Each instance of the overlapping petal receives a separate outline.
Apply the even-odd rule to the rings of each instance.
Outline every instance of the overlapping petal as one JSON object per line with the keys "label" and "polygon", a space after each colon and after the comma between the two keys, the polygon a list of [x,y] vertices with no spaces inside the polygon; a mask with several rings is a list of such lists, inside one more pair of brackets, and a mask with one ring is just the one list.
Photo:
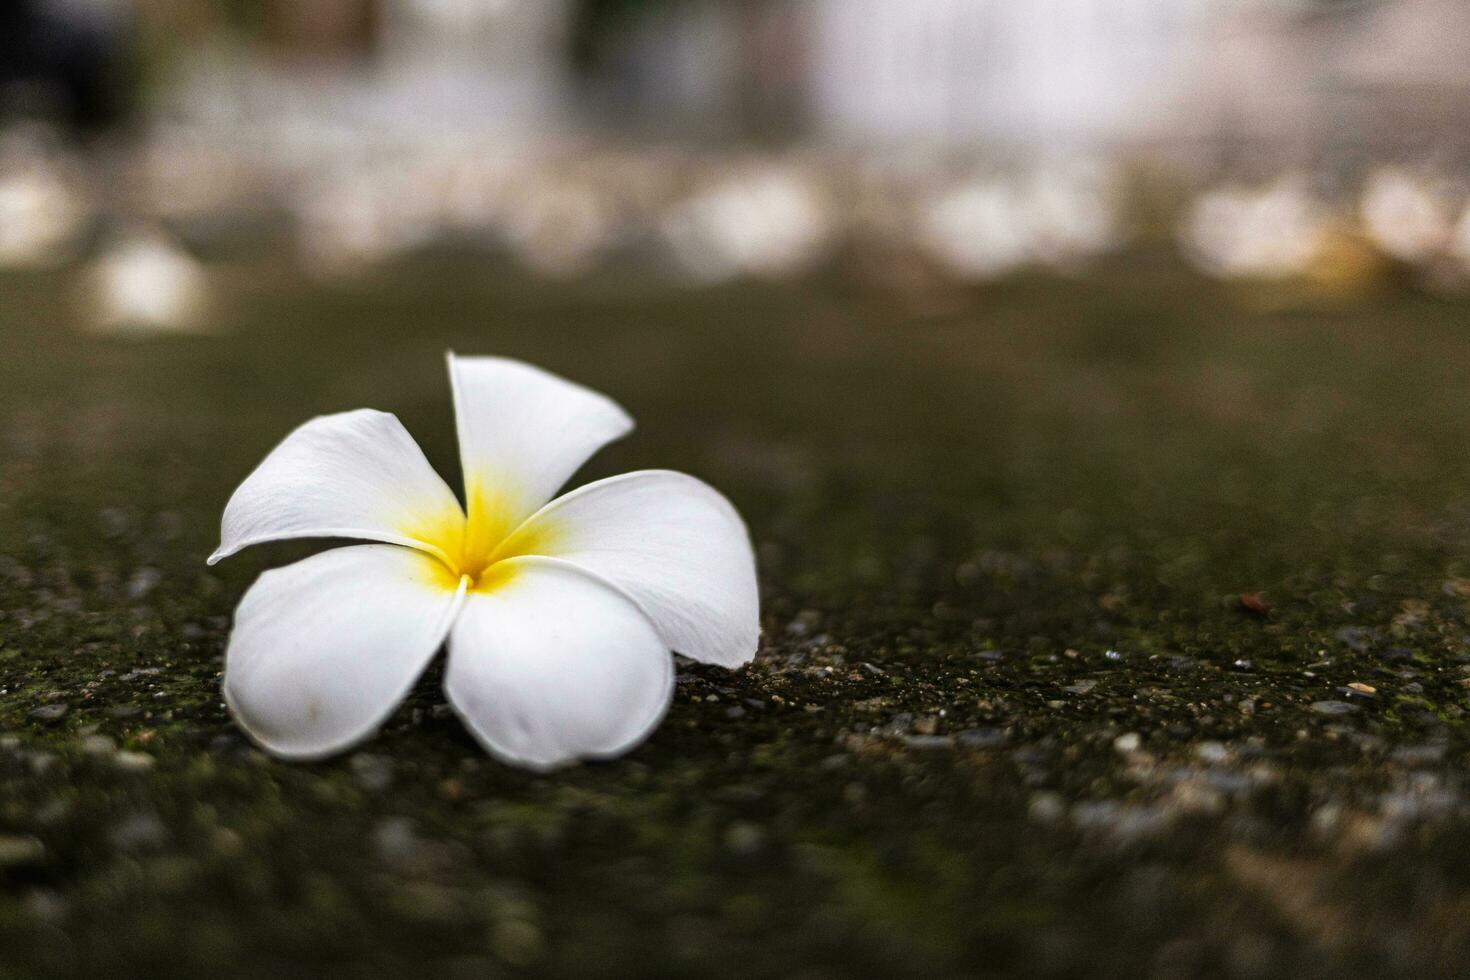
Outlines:
{"label": "overlapping petal", "polygon": [[490,549],[552,496],[597,449],[631,431],[634,423],[624,410],[607,397],[520,361],[492,357],[461,357],[451,354],[449,360],[468,514],[467,552]]}
{"label": "overlapping petal", "polygon": [[445,690],[455,710],[488,751],[506,762],[542,770],[579,758],[611,757],[640,743],[660,722],[672,696],[673,658],[647,618],[629,598],[587,572],[553,559],[525,557],[504,562],[499,582],[487,592],[469,594],[450,634]]}
{"label": "overlapping petal", "polygon": [[237,721],[254,740],[277,756],[305,759],[318,758],[346,748],[371,735],[399,703],[442,644],[464,594],[437,559],[404,547],[374,544],[337,548],[261,575],[239,604],[226,656],[224,696]]}
{"label": "overlapping petal", "polygon": [[366,409],[319,417],[300,426],[283,440],[236,490],[226,506],[222,520],[220,546],[209,559],[210,565],[252,544],[272,540],[309,537],[349,537],[401,544],[444,556],[444,541],[457,544],[464,521],[463,512],[452,491],[430,466],[417,445],[394,415]]}
{"label": "overlapping petal", "polygon": [[693,477],[670,471],[652,470],[630,473],[591,483],[552,501],[521,526],[502,546],[506,554],[540,554],[572,562],[615,585],[644,609],[668,647],[694,659],[733,668],[749,662],[755,654],[759,636],[758,593],[754,557],[746,527],[732,505],[717,491]]}

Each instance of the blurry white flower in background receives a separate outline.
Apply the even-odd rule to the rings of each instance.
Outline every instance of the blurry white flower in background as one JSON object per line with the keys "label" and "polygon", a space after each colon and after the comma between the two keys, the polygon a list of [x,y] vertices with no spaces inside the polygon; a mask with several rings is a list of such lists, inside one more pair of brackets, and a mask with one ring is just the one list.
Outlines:
{"label": "blurry white flower in background", "polygon": [[1454,221],[1449,188],[1441,181],[1419,176],[1395,167],[1386,167],[1375,172],[1365,184],[1360,211],[1366,233],[1389,256],[1409,264],[1425,264],[1444,254],[1450,243]]}
{"label": "blurry white flower in background", "polygon": [[558,278],[571,276],[588,271],[611,243],[613,226],[609,209],[597,191],[585,183],[574,179],[532,176],[505,200],[502,228],[507,244],[517,259],[532,271],[544,276]]}
{"label": "blurry white flower in background", "polygon": [[307,268],[319,274],[338,275],[358,273],[417,248],[429,239],[436,226],[433,187],[405,168],[383,165],[360,165],[304,183],[294,202],[298,249]]}
{"label": "blurry white flower in background", "polygon": [[777,278],[806,271],[820,258],[834,234],[829,206],[811,180],[791,166],[772,163],[719,182],[668,209],[659,225],[662,235],[682,268],[698,281],[717,282],[744,275]]}
{"label": "blurry white flower in background", "polygon": [[652,147],[632,152],[621,152],[606,154],[591,162],[590,167],[611,185],[613,203],[619,224],[618,235],[624,240],[650,235],[657,227],[660,216],[673,194],[673,187],[683,175],[683,155],[665,148]]}
{"label": "blurry white flower in background", "polygon": [[160,127],[140,149],[137,166],[141,194],[154,215],[175,224],[181,222],[220,223],[224,217],[237,217],[270,195],[279,178],[266,164],[279,165],[281,161],[252,148],[229,145],[177,128]]}
{"label": "blurry white flower in background", "polygon": [[89,272],[89,303],[95,327],[105,332],[141,335],[157,333],[208,333],[206,319],[209,303],[208,279],[200,263],[158,229],[142,228],[126,232],[100,256]]}
{"label": "blurry white flower in background", "polygon": [[931,191],[936,179],[934,161],[915,152],[905,153],[891,148],[879,153],[845,154],[842,158],[828,162],[828,166],[844,177],[845,185],[840,215],[852,236],[865,244],[887,250],[912,244],[915,202]]}
{"label": "blurry white flower in background", "polygon": [[1117,170],[1097,162],[1070,161],[1044,165],[1031,174],[1023,188],[1031,224],[1030,247],[1035,259],[1054,267],[1064,269],[1076,268],[1096,256],[1120,246],[1125,237],[1122,219],[1123,184]]}
{"label": "blurry white flower in background", "polygon": [[1078,159],[1047,161],[1017,177],[979,176],[921,198],[917,206],[917,245],[951,274],[965,279],[982,280],[997,278],[1032,263],[1074,272],[1096,256],[1121,246],[1126,238],[1123,222],[1123,184],[1117,169],[1099,162]]}
{"label": "blurry white flower in background", "polygon": [[1470,274],[1470,206],[1467,206],[1457,223],[1452,234],[1449,246],[1449,252],[1452,259],[1460,265],[1463,271]]}
{"label": "blurry white flower in background", "polygon": [[0,142],[0,267],[44,268],[62,264],[71,258],[93,215],[92,205],[79,174],[72,162],[30,134],[18,133]]}
{"label": "blurry white flower in background", "polygon": [[1223,186],[1202,194],[1188,211],[1179,234],[1186,257],[1206,274],[1223,279],[1253,278],[1282,279],[1304,276],[1326,242],[1333,214],[1308,189],[1303,179],[1288,175],[1264,187]]}
{"label": "blurry white flower in background", "polygon": [[491,228],[501,220],[512,188],[511,180],[517,168],[514,161],[495,155],[487,150],[475,148],[447,157],[437,175],[439,205],[446,232],[477,239],[485,237]]}
{"label": "blurry white flower in background", "polygon": [[917,234],[919,247],[937,261],[950,273],[963,279],[984,280],[1000,277],[1027,263],[1032,257],[1033,216],[1026,201],[1013,185],[999,180],[979,179],[946,191],[921,206],[917,222]]}

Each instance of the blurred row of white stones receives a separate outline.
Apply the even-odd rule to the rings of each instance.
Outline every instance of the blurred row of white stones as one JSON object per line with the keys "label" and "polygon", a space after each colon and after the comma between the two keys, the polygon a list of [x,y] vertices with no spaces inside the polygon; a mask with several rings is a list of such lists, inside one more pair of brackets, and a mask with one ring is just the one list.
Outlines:
{"label": "blurred row of white stones", "polygon": [[[23,135],[0,139],[0,267],[85,266],[94,322],[106,328],[186,329],[203,322],[208,293],[207,275],[178,240],[162,229],[236,228],[264,215],[282,218],[297,244],[294,255],[313,274],[355,276],[440,241],[509,253],[533,273],[548,277],[579,276],[616,255],[636,254],[696,283],[798,275],[849,250],[897,260],[910,256],[959,281],[989,281],[1030,265],[1070,272],[1135,240],[1144,228],[1126,167],[1093,160],[1050,161],[1001,173],[924,157],[861,157],[818,153],[729,157],[667,151],[577,151],[494,155],[470,152],[361,155],[312,167],[253,164],[198,143],[161,141],[117,167],[107,181],[54,142]],[[1374,259],[1425,269],[1436,282],[1470,279],[1470,199],[1464,187],[1446,178],[1387,166],[1370,174],[1355,195],[1319,194],[1302,174],[1255,184],[1225,183],[1194,193],[1178,208],[1176,239],[1184,256],[1208,276],[1247,281],[1311,278],[1347,254],[1348,275],[1371,274]]]}
{"label": "blurred row of white stones", "polygon": [[1204,272],[1223,279],[1288,280],[1332,273],[1331,264],[1350,260],[1355,268],[1372,269],[1374,258],[1421,270],[1433,284],[1463,287],[1470,279],[1470,195],[1460,181],[1397,167],[1385,167],[1372,172],[1361,187],[1353,207],[1336,206],[1330,196],[1315,192],[1306,176],[1294,173],[1257,185],[1229,184],[1203,192],[1189,208],[1179,233],[1186,255]]}
{"label": "blurred row of white stones", "polygon": [[336,273],[356,271],[444,238],[504,249],[535,273],[551,277],[578,275],[618,253],[636,252],[694,283],[714,283],[748,276],[774,278],[803,274],[849,245],[916,249],[961,278],[991,278],[1033,261],[1066,266],[1121,244],[1122,216],[1111,172],[1095,165],[1048,166],[1018,183],[987,176],[935,181],[896,162],[837,165],[818,157],[705,159],[657,154],[613,155],[571,163],[533,159],[445,161],[418,167],[355,166],[303,181],[292,201],[301,256],[312,269]]}
{"label": "blurred row of white stones", "polygon": [[[179,228],[204,219],[227,226],[231,217],[275,213],[288,219],[302,264],[316,273],[352,274],[441,241],[505,250],[534,272],[548,277],[580,275],[619,252],[635,251],[696,282],[801,274],[846,246],[869,244],[888,251],[914,249],[960,278],[992,278],[1032,262],[1069,268],[1124,241],[1116,168],[1081,162],[1046,164],[1018,180],[910,159],[833,159],[817,153],[773,157],[705,155],[672,151],[525,152],[353,153],[312,166],[243,160],[205,144],[181,140],[153,144],[126,173],[130,210]],[[57,265],[73,259],[95,218],[98,192],[86,169],[55,149],[0,147],[0,265]]]}

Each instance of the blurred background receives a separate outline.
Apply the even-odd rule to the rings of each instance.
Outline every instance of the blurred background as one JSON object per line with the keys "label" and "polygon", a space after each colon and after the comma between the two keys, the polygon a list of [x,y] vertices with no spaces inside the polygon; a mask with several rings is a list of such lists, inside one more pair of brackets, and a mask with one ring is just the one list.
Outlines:
{"label": "blurred background", "polygon": [[[0,977],[518,976],[976,977],[1452,977],[1470,961],[1470,350],[1470,2],[1429,0],[0,0]],[[682,663],[668,719],[628,757],[538,777],[493,763],[453,717],[433,667],[379,737],[341,758],[307,766],[273,761],[245,743],[218,697],[232,610],[256,576],[318,547],[284,541],[206,568],[228,495],[286,432],[315,415],[368,406],[396,413],[452,486],[458,465],[443,350],[517,356],[613,396],[640,430],[595,457],[584,477],[670,466],[716,485],[748,521],[759,562],[763,635],[757,660],[736,673]]]}
{"label": "blurred background", "polygon": [[1072,275],[1123,249],[1167,249],[1207,276],[1261,286],[1252,302],[1339,300],[1392,286],[1457,291],[1470,279],[1470,221],[1465,221],[1470,8],[1451,0],[749,0],[8,0],[0,14],[0,265],[83,271],[91,324],[116,329],[188,329],[208,319],[209,265],[269,259],[320,277],[351,277],[423,253],[512,264],[536,277],[563,278],[609,269],[695,284],[837,271],[905,293],[992,280],[1037,267]]}

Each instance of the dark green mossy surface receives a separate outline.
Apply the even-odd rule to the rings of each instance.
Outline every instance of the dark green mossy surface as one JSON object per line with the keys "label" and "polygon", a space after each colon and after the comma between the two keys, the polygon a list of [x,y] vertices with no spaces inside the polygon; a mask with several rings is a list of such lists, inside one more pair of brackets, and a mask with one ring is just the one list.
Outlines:
{"label": "dark green mossy surface", "polygon": [[[125,341],[78,334],[65,275],[0,280],[0,976],[493,976],[525,970],[560,975],[929,976],[1456,975],[1470,958],[1470,806],[1464,778],[1470,659],[1470,306],[1404,294],[1352,308],[1244,314],[1225,293],[1142,259],[1075,281],[1028,279],[983,292],[896,297],[841,283],[688,291],[608,280],[548,287],[476,271],[421,267],[345,288],[219,269],[221,337]],[[593,460],[583,478],[648,466],[686,469],[723,489],[745,513],[760,552],[765,637],[758,662],[736,674],[684,664],[670,717],[648,743],[624,759],[535,777],[489,761],[443,707],[435,671],[376,739],[346,757],[312,766],[272,762],[238,737],[217,689],[231,609],[257,573],[315,550],[305,544],[256,549],[208,570],[223,501],[276,440],[311,415],[366,405],[397,412],[452,483],[457,478],[443,349],[519,355],[614,395],[640,420],[638,432]],[[1242,609],[1240,594],[1265,592],[1269,614]]]}

